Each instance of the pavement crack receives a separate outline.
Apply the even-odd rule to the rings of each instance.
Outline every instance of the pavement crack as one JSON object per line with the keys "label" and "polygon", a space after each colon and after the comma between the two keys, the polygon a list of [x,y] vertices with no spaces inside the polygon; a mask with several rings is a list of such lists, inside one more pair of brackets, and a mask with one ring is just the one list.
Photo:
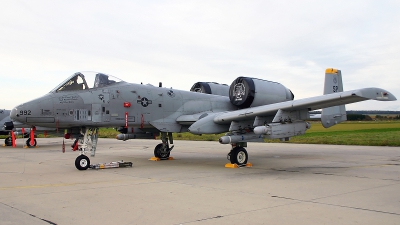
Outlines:
{"label": "pavement crack", "polygon": [[1,204],[10,208],[18,211],[30,216],[38,219],[48,223],[49,224],[53,225],[57,225],[57,223],[52,222],[52,221],[41,218],[35,215],[31,214],[19,209],[7,204],[0,202],[0,204]]}
{"label": "pavement crack", "polygon": [[340,205],[338,204],[324,203],[312,200],[304,200],[287,197],[279,196],[272,196],[270,197],[282,199],[295,201],[305,203],[311,203],[315,204],[333,206],[343,208],[359,210],[371,212],[373,212],[387,214],[400,216],[400,213],[391,212],[387,211],[377,210],[365,208],[352,206]]}

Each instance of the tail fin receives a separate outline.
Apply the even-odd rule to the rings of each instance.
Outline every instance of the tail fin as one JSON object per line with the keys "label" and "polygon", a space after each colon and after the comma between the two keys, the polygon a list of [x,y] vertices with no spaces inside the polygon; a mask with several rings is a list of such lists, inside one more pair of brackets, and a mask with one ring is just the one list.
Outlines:
{"label": "tail fin", "polygon": [[[338,105],[340,106],[335,106],[322,109],[321,119],[322,125],[326,128],[328,128],[341,122],[347,120],[345,105]],[[329,69],[326,69],[325,78],[324,91],[324,95],[333,93],[338,92],[343,92],[343,84],[342,80],[341,71],[336,69],[331,68],[327,68]]]}

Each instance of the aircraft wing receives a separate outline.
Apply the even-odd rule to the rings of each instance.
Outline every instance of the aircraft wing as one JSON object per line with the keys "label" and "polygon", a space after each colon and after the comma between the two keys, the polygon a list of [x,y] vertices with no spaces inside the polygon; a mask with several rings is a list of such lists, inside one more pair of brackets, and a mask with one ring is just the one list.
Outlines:
{"label": "aircraft wing", "polygon": [[290,101],[255,107],[222,113],[218,115],[214,118],[214,122],[218,124],[227,124],[233,121],[242,121],[251,119],[257,116],[275,116],[278,110],[293,111],[305,109],[309,111],[319,109],[362,101],[367,100],[390,101],[396,100],[395,96],[388,91],[378,88],[363,88],[354,90],[334,93],[302,99]]}

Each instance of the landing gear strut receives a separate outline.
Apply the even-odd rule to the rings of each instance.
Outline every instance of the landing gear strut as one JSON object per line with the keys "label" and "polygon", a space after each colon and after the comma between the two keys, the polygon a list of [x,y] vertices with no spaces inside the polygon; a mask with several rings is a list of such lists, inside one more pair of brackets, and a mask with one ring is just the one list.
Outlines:
{"label": "landing gear strut", "polygon": [[168,142],[169,140],[170,144],[174,144],[173,143],[172,133],[161,132],[161,137],[162,143],[158,144],[155,148],[154,151],[154,155],[156,158],[163,159],[168,159],[170,155],[170,153],[174,146],[173,145],[170,149]]}
{"label": "landing gear strut", "polygon": [[77,138],[78,149],[80,153],[81,154],[77,157],[75,161],[75,165],[78,170],[85,170],[89,168],[90,164],[90,159],[86,156],[86,152],[89,150],[91,152],[91,156],[94,158],[97,145],[98,137],[98,128],[82,128],[81,132]]}

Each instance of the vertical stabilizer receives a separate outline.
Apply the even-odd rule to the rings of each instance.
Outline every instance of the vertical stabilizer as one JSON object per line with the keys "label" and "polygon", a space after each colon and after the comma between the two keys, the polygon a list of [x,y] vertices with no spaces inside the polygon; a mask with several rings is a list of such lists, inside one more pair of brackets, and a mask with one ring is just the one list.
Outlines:
{"label": "vertical stabilizer", "polygon": [[[322,109],[321,119],[322,125],[326,128],[330,127],[336,124],[347,120],[345,105],[340,105],[338,106],[330,107]],[[329,69],[326,69],[325,78],[324,91],[324,95],[339,92],[343,92],[343,84],[342,80],[341,71],[336,69],[331,68],[327,68]]]}

